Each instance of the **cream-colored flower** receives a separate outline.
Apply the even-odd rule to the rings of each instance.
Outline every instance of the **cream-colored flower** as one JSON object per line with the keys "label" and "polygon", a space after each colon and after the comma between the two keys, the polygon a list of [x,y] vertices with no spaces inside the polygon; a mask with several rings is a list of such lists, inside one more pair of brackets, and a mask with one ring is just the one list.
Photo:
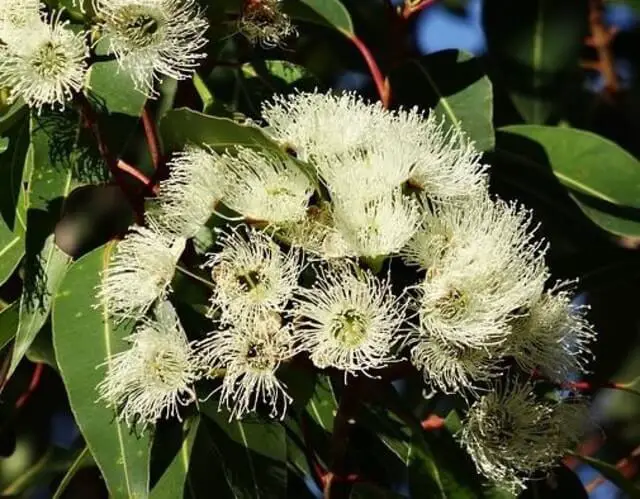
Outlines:
{"label": "cream-colored flower", "polygon": [[129,349],[114,355],[106,361],[107,373],[105,379],[97,386],[101,399],[119,412],[119,418],[131,425],[140,423],[144,426],[154,423],[161,418],[180,417],[179,408],[193,402],[196,397],[192,384],[199,378],[199,367],[194,353],[175,311],[169,302],[163,302],[155,309],[155,316],[152,320],[145,318],[134,334],[126,339],[131,345]]}

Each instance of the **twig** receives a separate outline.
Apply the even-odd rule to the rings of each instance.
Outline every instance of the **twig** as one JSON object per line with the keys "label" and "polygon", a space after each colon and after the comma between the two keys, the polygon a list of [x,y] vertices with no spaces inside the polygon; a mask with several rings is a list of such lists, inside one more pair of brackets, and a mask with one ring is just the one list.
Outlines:
{"label": "twig", "polygon": [[[638,446],[626,457],[618,461],[615,466],[626,479],[632,478],[637,472],[639,467],[638,458],[640,458],[640,446]],[[601,475],[584,486],[587,493],[591,493],[598,487],[607,481],[607,479]]]}
{"label": "twig", "polygon": [[155,124],[147,101],[143,109],[141,117],[144,129],[146,139],[153,167],[157,172],[160,167],[161,157],[160,153],[159,140]]}
{"label": "twig", "polygon": [[95,138],[99,153],[107,165],[115,181],[127,198],[140,224],[144,218],[143,211],[143,205],[137,197],[131,193],[123,177],[123,172],[118,166],[118,158],[110,152],[99,126],[96,115],[90,103],[82,93],[79,93],[77,99],[81,115],[84,122],[85,126],[91,130]]}
{"label": "twig", "polygon": [[39,385],[43,371],[44,363],[36,363],[31,379],[30,383],[26,391],[20,395],[15,404],[16,409],[19,409],[24,406],[30,397]]}
{"label": "twig", "polygon": [[439,0],[407,0],[404,5],[401,12],[401,16],[404,20],[408,20],[411,16],[436,3]]}
{"label": "twig", "polygon": [[153,192],[153,194],[157,195],[159,190],[157,185],[154,184],[153,181],[141,172],[121,159],[119,159],[117,163],[117,167],[121,170],[127,173],[133,177],[137,179]]}
{"label": "twig", "polygon": [[383,76],[377,63],[366,45],[356,35],[347,34],[346,36],[351,40],[362,55],[366,62],[371,74],[381,101],[385,108],[389,107],[391,96],[391,88],[388,80]]}
{"label": "twig", "polygon": [[615,60],[611,48],[611,44],[617,33],[616,28],[610,28],[606,26],[603,18],[604,5],[602,0],[589,0],[589,20],[591,35],[586,39],[586,44],[594,48],[597,52],[597,61],[593,62],[585,62],[581,65],[586,68],[599,71],[603,78],[604,82],[604,91],[609,97],[613,97],[620,89],[619,80],[615,68]]}

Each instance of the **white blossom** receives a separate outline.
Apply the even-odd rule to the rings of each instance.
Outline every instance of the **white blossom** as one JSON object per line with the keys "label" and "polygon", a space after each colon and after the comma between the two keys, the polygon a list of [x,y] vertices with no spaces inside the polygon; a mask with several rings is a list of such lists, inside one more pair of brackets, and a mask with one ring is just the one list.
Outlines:
{"label": "white blossom", "polygon": [[273,101],[263,104],[262,115],[269,126],[269,131],[274,137],[294,150],[300,159],[306,161],[319,156],[331,157],[367,148],[376,139],[372,137],[372,131],[383,127],[386,123],[386,112],[380,103],[368,104],[353,93],[346,93],[339,95],[316,93],[298,93],[285,96],[276,96]]}
{"label": "white blossom", "polygon": [[28,35],[29,31],[23,31],[29,29],[33,25],[37,25],[41,23],[41,11],[42,5],[39,0],[3,0],[0,4],[0,39],[5,45],[13,46],[22,43],[24,37]]}
{"label": "white blossom", "polygon": [[297,283],[301,268],[300,251],[293,249],[285,253],[269,236],[252,228],[247,228],[245,237],[239,229],[226,233],[220,233],[218,240],[221,250],[216,253],[209,254],[209,260],[205,265],[212,268],[211,273],[215,286],[211,301],[211,316],[218,307],[222,314],[222,319],[229,322],[252,321],[258,316],[270,311],[281,312],[297,288]]}
{"label": "white blossom", "polygon": [[269,407],[271,417],[284,418],[288,406],[292,399],[286,392],[286,386],[276,377],[276,372],[281,363],[291,357],[294,352],[290,328],[281,326],[279,316],[267,313],[255,316],[252,321],[245,321],[233,325],[227,329],[212,332],[198,344],[200,364],[215,376],[220,372],[224,372],[222,384],[216,391],[220,392],[219,407],[225,406],[230,411],[230,419],[240,419],[249,412],[254,412],[261,403]]}
{"label": "white blossom", "polygon": [[[443,199],[465,197],[483,191],[486,187],[486,177],[485,173],[487,166],[480,162],[481,154],[476,147],[457,126],[451,126],[433,112],[426,117],[414,109],[407,117],[403,127],[407,135],[406,129],[412,127],[418,132],[419,136],[415,144],[421,155],[413,165],[409,180],[410,184],[421,188],[431,198]],[[411,140],[416,140],[412,133]]]}
{"label": "white blossom", "polygon": [[396,358],[393,349],[400,339],[400,330],[404,317],[406,305],[400,298],[396,298],[392,293],[390,280],[380,280],[369,271],[360,269],[353,264],[346,263],[318,269],[317,282],[310,288],[300,289],[296,297],[295,318],[294,322],[296,339],[301,350],[309,352],[311,360],[319,368],[334,367],[345,371],[345,375],[362,373],[367,375],[394,362]]}
{"label": "white blossom", "polygon": [[82,31],[75,33],[68,27],[68,21],[60,21],[60,11],[46,22],[39,20],[32,21],[20,31],[20,36],[16,41],[0,47],[0,86],[10,88],[10,102],[20,97],[31,107],[41,109],[43,105],[57,105],[63,108],[73,95],[83,87],[87,66],[86,62],[89,52],[86,42],[86,33]]}
{"label": "white blossom", "polygon": [[108,42],[109,51],[115,55],[122,69],[131,75],[138,90],[151,97],[157,95],[153,85],[164,76],[180,80],[190,77],[205,54],[203,48],[207,42],[205,35],[208,25],[195,0],[94,0],[94,6],[102,33]]}
{"label": "white blossom", "polygon": [[474,403],[469,410],[460,435],[461,442],[473,459],[479,472],[509,491],[516,493],[525,488],[526,480],[538,471],[546,471],[557,463],[567,450],[577,444],[583,432],[589,414],[586,405],[575,398],[563,402],[539,400],[534,393],[534,387],[531,383],[513,384],[497,387]]}
{"label": "white blossom", "polygon": [[512,333],[509,337],[508,344],[509,352],[525,372],[530,373],[537,369],[545,376],[559,382],[565,381],[572,376],[585,372],[586,364],[590,357],[589,345],[594,339],[595,335],[591,326],[584,316],[588,307],[572,305],[572,292],[561,288],[566,285],[561,283],[543,294],[530,306],[525,315],[512,319]]}
{"label": "white blossom", "polygon": [[149,227],[133,226],[130,231],[117,246],[115,253],[103,275],[97,298],[105,302],[109,313],[118,317],[136,319],[144,315],[156,300],[165,298],[170,290],[170,284],[175,272],[177,262],[185,247],[186,239],[162,233],[155,224],[151,223]]}
{"label": "white blossom", "polygon": [[426,203],[422,226],[403,251],[408,263],[417,263],[428,272],[424,281],[417,286],[417,308],[420,318],[419,330],[422,334],[438,336],[444,342],[476,348],[490,347],[503,343],[510,333],[509,321],[517,316],[539,296],[548,277],[548,271],[545,265],[543,242],[536,242],[530,227],[530,215],[527,211],[500,201],[494,202],[484,195],[460,204],[444,204],[430,210]]}
{"label": "white blossom", "polygon": [[455,394],[467,391],[475,394],[480,388],[480,384],[487,381],[501,373],[500,358],[500,350],[495,348],[490,349],[474,348],[462,345],[449,344],[436,337],[417,337],[410,342],[412,346],[410,352],[412,364],[422,372],[426,384],[447,394]]}
{"label": "white blossom", "polygon": [[280,222],[299,221],[305,217],[308,202],[314,190],[310,180],[303,171],[286,157],[278,157],[265,152],[258,152],[252,149],[240,147],[235,156],[228,154],[222,155],[223,168],[227,183],[223,200],[225,205],[253,221]]}
{"label": "white blossom", "polygon": [[302,249],[309,255],[310,259],[317,260],[325,259],[329,260],[351,256],[356,256],[356,254],[335,226],[331,206],[327,201],[308,207],[305,218],[299,221],[277,224],[277,234],[291,245]]}
{"label": "white blossom", "polygon": [[263,47],[268,49],[282,45],[285,39],[297,33],[295,28],[291,23],[289,16],[282,11],[282,0],[246,0],[242,14],[239,19],[238,24],[239,31],[253,44],[259,44]]}
{"label": "white blossom", "polygon": [[168,179],[161,182],[158,198],[160,209],[157,218],[158,224],[170,233],[189,238],[195,235],[198,231],[207,221],[214,212],[216,204],[223,196],[225,181],[223,173],[220,168],[220,156],[213,151],[194,146],[189,146],[183,151],[176,154],[168,164],[170,175]]}
{"label": "white blossom", "polygon": [[433,113],[426,115],[417,109],[386,110],[380,103],[369,104],[353,93],[334,95],[313,92],[274,97],[274,101],[263,104],[262,115],[269,127],[268,131],[274,138],[295,151],[302,160],[311,161],[316,165],[328,184],[336,188],[348,180],[347,189],[354,187],[354,182],[375,189],[392,189],[408,181],[431,197],[441,199],[463,197],[486,188],[485,166],[479,163],[480,155],[473,144],[457,127],[450,127]]}
{"label": "white blossom", "polygon": [[119,419],[126,421],[130,425],[141,423],[145,426],[154,423],[161,418],[180,417],[179,408],[194,401],[196,397],[192,385],[199,378],[197,360],[174,309],[169,302],[163,302],[157,306],[154,319],[145,318],[142,323],[133,334],[126,339],[131,345],[129,349],[113,355],[106,361],[107,375],[98,386],[101,399],[119,412]]}
{"label": "white blossom", "polygon": [[372,198],[368,197],[366,192],[361,191],[354,187],[353,196],[345,199],[338,197],[334,200],[334,210],[333,215],[336,228],[350,247],[353,252],[360,256],[373,258],[397,253],[414,234],[420,224],[420,213],[418,204],[399,190],[394,191],[384,195]]}
{"label": "white blossom", "polygon": [[545,252],[544,240],[536,240],[535,227],[531,226],[532,212],[514,203],[507,203],[499,199],[494,202],[485,192],[456,202],[434,203],[421,196],[422,208],[422,224],[402,251],[402,255],[408,264],[416,265],[432,273],[437,272],[440,267],[459,260],[472,261],[482,258],[500,266],[502,260],[509,261],[515,254],[530,260],[539,260]]}

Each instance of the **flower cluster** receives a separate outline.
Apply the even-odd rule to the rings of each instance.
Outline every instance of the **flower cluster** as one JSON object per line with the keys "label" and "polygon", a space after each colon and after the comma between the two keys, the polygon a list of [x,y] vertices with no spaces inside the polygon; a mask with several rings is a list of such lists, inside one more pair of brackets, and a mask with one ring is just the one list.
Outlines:
{"label": "flower cluster", "polygon": [[[236,146],[222,151],[191,145],[170,160],[170,177],[161,183],[155,213],[146,227],[135,227],[123,241],[104,275],[99,294],[114,317],[143,321],[130,351],[115,355],[100,390],[103,398],[122,411],[128,421],[138,418],[148,421],[176,413],[176,405],[192,401],[196,379],[212,378],[220,405],[235,419],[265,408],[272,417],[283,417],[291,400],[278,369],[296,356],[305,356],[316,368],[342,370],[346,384],[358,374],[374,378],[395,362],[406,362],[421,372],[428,390],[462,395],[471,405],[460,438],[483,474],[514,491],[536,470],[549,468],[578,435],[585,408],[579,400],[552,403],[542,397],[535,383],[497,379],[530,377],[534,372],[556,383],[585,370],[593,333],[582,308],[572,306],[572,294],[567,283],[548,287],[549,273],[545,263],[546,244],[536,236],[531,213],[517,204],[490,197],[480,153],[461,130],[416,109],[390,111],[350,94],[296,93],[264,104],[262,114],[272,145]],[[212,330],[189,345],[176,315],[159,314],[157,307],[171,296],[171,281],[188,238],[213,222],[216,242],[197,270],[184,272],[208,283],[212,291],[207,315]],[[163,348],[162,334],[176,335]]]}
{"label": "flower cluster", "polygon": [[[45,4],[37,0],[5,0],[0,13],[0,86],[10,88],[10,101],[22,98],[29,106],[40,110],[45,105],[63,107],[85,86],[90,54],[89,33],[63,19],[64,10],[45,14]],[[137,88],[149,96],[155,96],[154,83],[164,76],[180,79],[190,77],[205,54],[202,50],[206,42],[204,34],[208,26],[194,0],[94,0],[94,9],[98,19],[97,30],[106,41],[109,53],[115,56],[121,69],[130,74]]]}

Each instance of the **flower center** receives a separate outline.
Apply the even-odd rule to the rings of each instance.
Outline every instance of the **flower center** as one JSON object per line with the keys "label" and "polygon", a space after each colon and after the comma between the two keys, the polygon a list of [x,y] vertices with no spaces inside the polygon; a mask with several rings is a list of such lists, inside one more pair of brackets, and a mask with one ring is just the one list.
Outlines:
{"label": "flower center", "polygon": [[367,320],[357,309],[347,309],[332,319],[332,323],[330,328],[332,337],[347,347],[352,348],[358,347],[366,337],[367,333]]}
{"label": "flower center", "polygon": [[245,356],[248,365],[253,369],[261,371],[271,369],[273,366],[273,361],[268,355],[268,350],[264,341],[255,341],[250,343],[249,342]]}
{"label": "flower center", "polygon": [[120,17],[122,20],[122,30],[129,40],[133,43],[136,48],[143,48],[152,44],[155,40],[156,36],[162,25],[163,21],[161,17],[137,6],[124,8]]}
{"label": "flower center", "polygon": [[62,47],[51,42],[47,42],[36,51],[31,60],[31,65],[34,70],[39,76],[47,78],[56,77],[64,70],[68,63],[68,59]]}
{"label": "flower center", "polygon": [[249,292],[258,288],[262,286],[262,276],[258,268],[257,269],[249,270],[241,274],[236,275],[237,281],[241,287],[244,291]]}
{"label": "flower center", "polygon": [[453,320],[460,317],[465,313],[468,306],[468,297],[461,291],[455,288],[450,290],[443,296],[436,301],[435,306],[440,316],[445,320]]}

